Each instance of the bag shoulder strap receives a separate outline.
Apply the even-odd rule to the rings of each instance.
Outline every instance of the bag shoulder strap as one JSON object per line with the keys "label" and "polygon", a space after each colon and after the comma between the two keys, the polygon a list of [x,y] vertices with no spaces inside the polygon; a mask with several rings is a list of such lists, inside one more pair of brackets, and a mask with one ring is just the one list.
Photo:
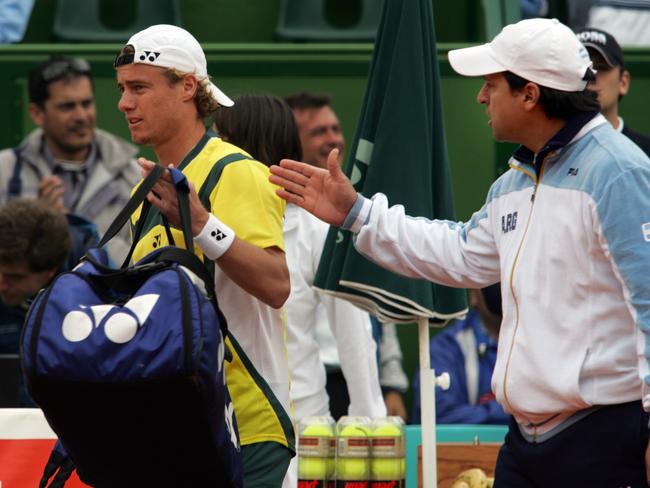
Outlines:
{"label": "bag shoulder strap", "polygon": [[[165,168],[157,164],[146,178],[133,194],[125,206],[116,217],[110,225],[97,246],[102,247],[108,243],[117,234],[130,218],[139,205],[143,204],[142,213],[148,212],[149,203],[146,199],[146,197],[160,177],[164,174]],[[134,242],[138,241],[134,237]]]}

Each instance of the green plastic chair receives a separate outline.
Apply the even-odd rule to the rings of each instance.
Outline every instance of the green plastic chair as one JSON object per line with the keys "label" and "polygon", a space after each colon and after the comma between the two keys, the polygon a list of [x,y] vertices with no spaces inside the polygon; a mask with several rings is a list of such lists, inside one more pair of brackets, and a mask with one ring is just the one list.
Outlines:
{"label": "green plastic chair", "polygon": [[[281,0],[278,23],[275,33],[276,39],[288,41],[306,41],[319,42],[336,41],[373,42],[375,38],[380,19],[383,0],[357,0],[357,4],[350,0],[344,2],[333,0]],[[358,14],[352,23],[338,22],[327,13],[343,9],[353,10],[358,7]]]}
{"label": "green plastic chair", "polygon": [[[129,39],[131,35],[138,31],[155,24],[166,24],[181,25],[179,8],[177,0],[131,0],[127,2],[110,0],[58,0],[53,29],[53,34],[56,39],[62,41],[113,42],[124,42]],[[119,27],[112,26],[106,20],[123,19],[127,17],[127,23],[118,22]],[[128,6],[128,11],[121,12],[117,9],[126,10]]]}

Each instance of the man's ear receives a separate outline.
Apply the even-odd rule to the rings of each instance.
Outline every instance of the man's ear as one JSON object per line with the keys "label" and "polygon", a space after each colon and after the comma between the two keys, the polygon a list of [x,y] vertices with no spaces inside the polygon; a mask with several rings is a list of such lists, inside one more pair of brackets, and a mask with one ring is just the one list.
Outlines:
{"label": "man's ear", "polygon": [[628,94],[630,83],[631,76],[629,70],[622,70],[620,75],[619,84],[619,96],[622,97]]}
{"label": "man's ear", "polygon": [[524,108],[528,110],[532,110],[537,104],[540,96],[540,89],[538,85],[534,83],[530,82],[523,87],[522,92],[521,91],[524,104]]}
{"label": "man's ear", "polygon": [[33,102],[29,104],[29,113],[32,120],[36,125],[40,127],[43,125],[44,117],[44,109],[37,104]]}
{"label": "man's ear", "polygon": [[195,75],[191,74],[187,74],[189,75],[184,76],[182,81],[183,87],[183,93],[182,97],[183,101],[193,100],[198,88],[198,81]]}

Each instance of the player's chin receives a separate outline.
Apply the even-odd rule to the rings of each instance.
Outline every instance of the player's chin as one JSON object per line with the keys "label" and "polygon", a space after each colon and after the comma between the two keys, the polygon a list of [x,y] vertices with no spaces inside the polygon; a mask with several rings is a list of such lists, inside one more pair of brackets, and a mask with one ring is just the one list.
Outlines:
{"label": "player's chin", "polygon": [[136,144],[143,145],[151,145],[152,143],[152,138],[147,136],[147,135],[140,131],[135,130],[131,130],[131,137],[132,141]]}

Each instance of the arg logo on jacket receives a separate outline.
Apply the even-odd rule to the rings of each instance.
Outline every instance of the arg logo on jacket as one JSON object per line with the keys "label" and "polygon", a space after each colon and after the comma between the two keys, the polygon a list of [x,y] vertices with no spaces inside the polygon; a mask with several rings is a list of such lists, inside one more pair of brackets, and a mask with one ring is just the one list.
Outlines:
{"label": "arg logo on jacket", "polygon": [[504,234],[509,232],[515,230],[517,224],[517,220],[518,212],[515,211],[506,215],[501,215],[501,223],[502,231]]}
{"label": "arg logo on jacket", "polygon": [[119,344],[127,343],[134,338],[139,328],[144,324],[161,295],[156,294],[146,294],[132,298],[123,307],[105,304],[90,306],[80,305],[80,309],[71,311],[66,314],[62,323],[62,333],[65,339],[71,342],[80,342],[89,337],[93,330],[103,325],[105,335],[111,342]]}

